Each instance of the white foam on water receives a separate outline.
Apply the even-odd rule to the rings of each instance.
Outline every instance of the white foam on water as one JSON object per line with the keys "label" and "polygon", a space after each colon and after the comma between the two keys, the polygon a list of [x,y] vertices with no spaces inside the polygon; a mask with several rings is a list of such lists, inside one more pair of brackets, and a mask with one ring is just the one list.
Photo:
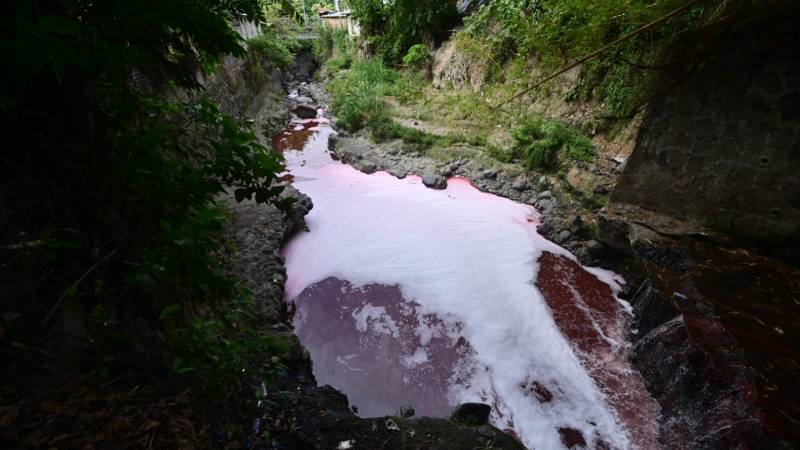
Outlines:
{"label": "white foam on water", "polygon": [[[452,404],[477,400],[493,406],[492,422],[500,428],[513,428],[527,447],[539,449],[564,449],[558,429],[565,426],[581,431],[591,448],[598,436],[615,448],[630,448],[629,438],[602,394],[555,323],[544,298],[534,285],[539,255],[544,251],[575,258],[536,233],[538,215],[532,207],[480,192],[464,180],[451,179],[447,190],[426,189],[417,176],[400,180],[386,173],[367,175],[339,162],[309,163],[308,156],[289,151],[287,159],[295,187],[312,198],[315,207],[305,219],[310,231],[297,235],[284,249],[287,265],[287,299],[294,299],[307,287],[332,276],[360,286],[371,284],[399,285],[405,299],[419,304],[421,347],[405,361],[414,365],[428,359],[424,348],[434,330],[425,326],[423,316],[431,312],[444,321],[447,329],[461,334],[472,348],[468,380],[453,385],[449,394]],[[380,330],[391,332],[391,324],[385,321],[384,311],[366,307],[352,314],[359,326],[380,325]],[[539,402],[524,387],[532,380],[547,386],[553,395],[553,401]],[[591,272],[617,289],[619,280],[612,273],[596,270]]]}

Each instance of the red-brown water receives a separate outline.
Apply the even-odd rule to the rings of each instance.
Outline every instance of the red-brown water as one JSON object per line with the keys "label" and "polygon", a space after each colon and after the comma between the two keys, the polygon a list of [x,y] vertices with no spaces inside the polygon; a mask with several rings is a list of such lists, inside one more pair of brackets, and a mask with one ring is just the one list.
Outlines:
{"label": "red-brown water", "polygon": [[517,435],[529,448],[554,449],[585,445],[590,448],[656,448],[657,408],[625,358],[630,319],[626,306],[616,298],[617,280],[612,273],[581,267],[569,253],[536,234],[538,215],[532,207],[478,191],[465,179],[451,179],[445,191],[426,189],[417,176],[400,180],[384,172],[367,175],[334,160],[327,150],[327,139],[334,131],[323,121],[302,121],[275,138],[275,145],[284,151],[295,187],[311,197],[315,205],[307,220],[310,231],[296,236],[285,248],[288,275],[286,299],[296,305],[295,331],[311,354],[318,383],[331,385],[347,394],[352,406],[364,417],[392,414],[409,404],[421,415],[446,416],[456,404],[474,400],[492,405],[492,423]]}

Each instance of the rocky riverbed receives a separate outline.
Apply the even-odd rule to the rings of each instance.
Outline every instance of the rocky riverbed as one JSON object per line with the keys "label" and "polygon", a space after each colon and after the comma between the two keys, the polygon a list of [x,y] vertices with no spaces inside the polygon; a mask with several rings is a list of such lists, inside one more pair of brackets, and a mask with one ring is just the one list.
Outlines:
{"label": "rocky riverbed", "polygon": [[[690,221],[683,221],[631,205],[611,202],[606,206],[586,203],[584,193],[574,191],[569,173],[601,172],[607,185],[613,186],[625,165],[607,164],[599,170],[592,167],[572,168],[565,178],[488,167],[476,161],[464,159],[442,162],[425,156],[401,140],[374,143],[364,131],[353,135],[343,133],[330,139],[330,151],[341,160],[366,173],[384,171],[398,178],[419,174],[425,185],[433,189],[445,187],[448,177],[465,177],[481,190],[537,207],[540,217],[539,233],[577,255],[584,264],[611,268],[629,280],[621,295],[631,301],[636,316],[631,340],[635,343],[630,355],[635,367],[642,372],[648,388],[662,406],[661,440],[666,447],[674,445],[675,435],[683,442],[692,441],[691,448],[719,448],[737,440],[785,448],[792,435],[790,421],[796,407],[787,381],[797,372],[787,360],[787,348],[798,327],[781,319],[781,314],[752,318],[758,305],[777,312],[798,307],[787,295],[797,289],[791,285],[800,278],[797,268],[750,252],[729,238]],[[743,277],[735,303],[725,298],[730,289],[729,273],[748,272],[753,266],[764,267],[763,272]],[[319,85],[299,86],[299,93],[324,109],[326,99]],[[775,351],[768,356],[758,356],[758,347],[765,339],[772,340]],[[753,276],[774,280],[767,291],[749,284]],[[776,388],[788,398],[781,402],[774,394]],[[593,192],[598,196],[610,194],[605,188]],[[766,366],[779,369],[770,373]]]}
{"label": "rocky riverbed", "polygon": [[[513,437],[487,424],[488,414],[475,414],[475,408],[468,406],[455,410],[451,419],[415,418],[413,408],[398,408],[396,416],[362,419],[350,410],[346,396],[328,386],[319,387],[312,373],[312,364],[308,354],[291,331],[291,312],[284,301],[286,275],[285,262],[280,252],[286,240],[305,226],[302,218],[313,206],[308,198],[288,186],[284,194],[296,200],[294,211],[284,212],[273,206],[256,204],[249,201],[238,203],[230,196],[221,199],[232,216],[226,231],[226,238],[238,248],[230,261],[230,269],[253,293],[258,304],[262,306],[268,327],[291,344],[291,350],[281,358],[286,367],[274,384],[269,386],[254,386],[254,402],[258,403],[261,412],[252,422],[251,448],[314,449],[370,449],[433,448],[459,450],[466,448],[523,449],[522,445]],[[288,103],[265,103],[261,108],[274,109],[289,108],[294,116],[328,103],[327,94],[320,84],[297,80],[284,82],[281,89],[288,97]],[[268,123],[255,123],[268,131],[275,117],[289,117],[287,112],[274,111],[258,112],[253,117],[270,118]],[[279,72],[273,72],[273,76],[281,77]],[[272,83],[273,88],[281,84]]]}

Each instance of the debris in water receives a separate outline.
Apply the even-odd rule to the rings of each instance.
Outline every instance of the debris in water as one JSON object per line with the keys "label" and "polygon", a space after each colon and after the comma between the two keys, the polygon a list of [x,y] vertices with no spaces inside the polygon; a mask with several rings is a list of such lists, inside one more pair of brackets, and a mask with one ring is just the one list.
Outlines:
{"label": "debris in water", "polygon": [[345,450],[354,448],[354,446],[356,442],[355,440],[346,440],[348,441],[343,441],[338,444],[337,449],[338,450]]}
{"label": "debris in water", "polygon": [[391,431],[400,431],[400,428],[395,421],[391,419],[387,419],[385,424],[387,429]]}

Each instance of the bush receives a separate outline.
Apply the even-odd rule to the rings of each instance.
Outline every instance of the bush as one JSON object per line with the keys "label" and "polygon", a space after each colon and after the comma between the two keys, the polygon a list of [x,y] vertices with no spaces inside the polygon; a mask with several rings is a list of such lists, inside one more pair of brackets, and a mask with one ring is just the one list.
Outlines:
{"label": "bush", "polygon": [[[587,0],[558,0],[543,2],[532,0],[494,0],[485,4],[476,12],[465,20],[464,37],[459,39],[461,50],[467,53],[472,60],[490,64],[490,76],[508,74],[502,69],[510,61],[517,60],[527,65],[532,55],[536,55],[542,67],[549,71],[575,60],[615,40],[685,4],[685,0],[666,0],[658,2],[632,2],[624,0],[591,1]],[[672,18],[665,23],[646,32],[639,34],[588,62],[584,67],[581,85],[572,97],[582,100],[595,99],[610,115],[621,116],[629,114],[644,98],[656,71],[636,68],[630,64],[657,66],[671,40],[681,32],[695,28],[715,15],[726,6],[710,7],[700,3],[684,14]]]}
{"label": "bush", "polygon": [[[277,35],[271,32],[267,32],[259,36],[248,40],[247,44],[251,54],[259,56],[273,63],[279,67],[284,68],[288,67],[294,59],[294,55],[287,45],[287,42]],[[294,42],[288,41],[294,48],[299,49],[299,44],[295,39]]]}
{"label": "bush", "polygon": [[524,123],[512,133],[515,143],[513,150],[514,157],[520,159],[525,167],[531,170],[538,169],[551,170],[557,167],[559,162],[563,158],[581,161],[591,161],[595,154],[593,145],[588,137],[568,127],[561,122],[539,118]]}
{"label": "bush", "polygon": [[358,20],[367,39],[371,41],[378,55],[388,63],[399,64],[410,47],[416,43],[427,42],[440,43],[450,35],[450,31],[459,23],[459,16],[456,9],[456,1],[429,0],[349,0],[349,4],[353,12],[354,18]]}
{"label": "bush", "polygon": [[334,79],[328,86],[333,96],[332,109],[337,118],[335,124],[351,132],[356,131],[366,126],[372,120],[387,113],[387,106],[381,97],[391,92],[394,84],[401,76],[397,71],[388,68],[379,60],[374,59],[356,62],[345,76]]}
{"label": "bush", "polygon": [[416,44],[410,48],[407,54],[403,58],[403,64],[416,68],[420,68],[429,62],[431,58],[430,50],[426,45],[420,44]]}

